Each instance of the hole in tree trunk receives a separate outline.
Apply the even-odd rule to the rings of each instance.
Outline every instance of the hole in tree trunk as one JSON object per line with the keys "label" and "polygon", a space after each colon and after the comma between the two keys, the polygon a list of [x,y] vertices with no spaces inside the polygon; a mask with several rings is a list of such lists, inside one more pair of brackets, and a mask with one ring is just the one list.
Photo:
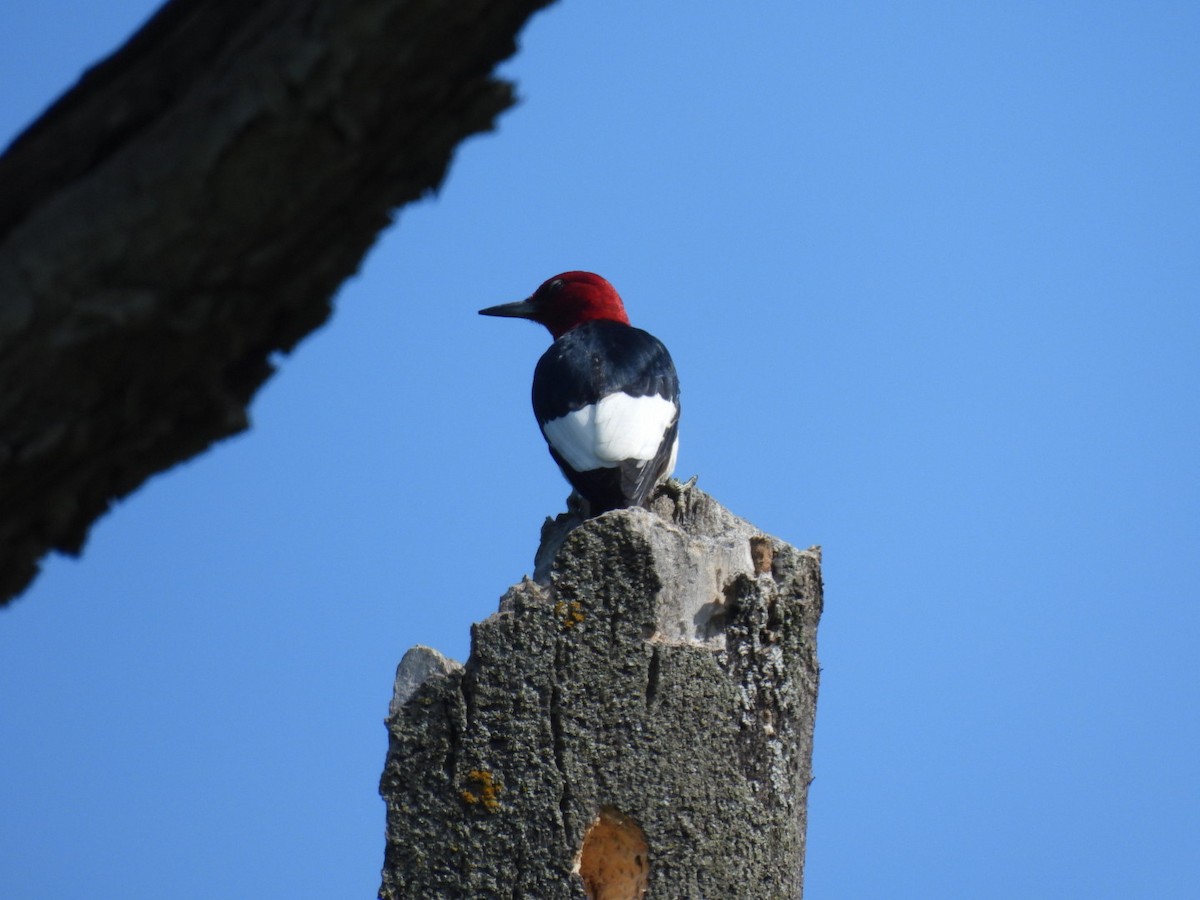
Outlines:
{"label": "hole in tree trunk", "polygon": [[649,871],[648,848],[643,830],[633,819],[612,808],[605,808],[588,828],[573,871],[581,877],[588,900],[641,900],[646,890]]}

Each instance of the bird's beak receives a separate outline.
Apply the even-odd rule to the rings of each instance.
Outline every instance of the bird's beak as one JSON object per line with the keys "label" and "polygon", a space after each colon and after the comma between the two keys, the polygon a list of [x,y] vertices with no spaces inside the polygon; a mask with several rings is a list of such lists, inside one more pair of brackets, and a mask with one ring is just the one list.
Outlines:
{"label": "bird's beak", "polygon": [[537,310],[531,298],[524,300],[497,305],[480,310],[478,314],[489,316],[532,319],[536,317]]}

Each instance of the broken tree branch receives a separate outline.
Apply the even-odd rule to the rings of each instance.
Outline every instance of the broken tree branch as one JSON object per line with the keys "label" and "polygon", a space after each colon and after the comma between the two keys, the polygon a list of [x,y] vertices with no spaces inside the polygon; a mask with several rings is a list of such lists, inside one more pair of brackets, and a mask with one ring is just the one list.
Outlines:
{"label": "broken tree branch", "polygon": [[78,553],[94,520],[152,475],[247,427],[246,404],[272,371],[270,355],[290,349],[329,316],[331,296],[357,266],[397,206],[419,198],[440,184],[458,142],[489,127],[513,101],[512,86],[491,76],[495,65],[513,53],[517,31],[547,0],[170,0],[123,48],[91,70],[0,156],[0,589],[0,603],[26,588],[48,550]]}

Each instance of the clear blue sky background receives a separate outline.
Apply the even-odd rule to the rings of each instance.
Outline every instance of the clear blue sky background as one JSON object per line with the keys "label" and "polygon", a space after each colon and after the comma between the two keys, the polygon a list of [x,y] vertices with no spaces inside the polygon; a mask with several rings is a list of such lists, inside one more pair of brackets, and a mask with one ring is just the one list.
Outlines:
{"label": "clear blue sky background", "polygon": [[[465,660],[470,628],[529,567],[540,523],[567,495],[528,411],[528,379],[548,336],[531,324],[478,318],[477,308],[525,296],[544,278],[571,267],[597,270],[618,285],[635,320],[671,347],[685,388],[680,470],[738,513],[798,546],[824,545],[827,593],[808,865],[809,898],[1188,898],[1200,880],[1200,33],[1197,3],[649,3],[567,0],[534,19],[506,71],[525,99],[491,134],[464,145],[439,196],[404,211],[339,297],[333,322],[299,347],[253,404],[253,431],[148,484],[100,522],[79,561],[55,559],[28,595],[0,614],[0,896],[7,898],[358,898],[374,896],[383,849],[383,806],[376,794],[394,664],[416,642]],[[11,136],[148,15],[152,2],[14,1],[0,7],[0,134]]]}

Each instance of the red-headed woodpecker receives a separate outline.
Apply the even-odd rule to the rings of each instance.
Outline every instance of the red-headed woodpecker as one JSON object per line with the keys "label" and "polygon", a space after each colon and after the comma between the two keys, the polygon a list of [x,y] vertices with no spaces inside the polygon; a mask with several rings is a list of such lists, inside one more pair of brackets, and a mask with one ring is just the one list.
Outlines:
{"label": "red-headed woodpecker", "polygon": [[591,515],[618,508],[645,505],[656,485],[673,472],[678,447],[679,385],[674,365],[664,345],[649,333],[631,326],[620,297],[608,280],[588,272],[570,271],[547,280],[528,299],[480,310],[482,315],[526,318],[546,326],[555,340],[536,365],[531,393],[534,412],[551,454],[570,483],[588,502]]}

